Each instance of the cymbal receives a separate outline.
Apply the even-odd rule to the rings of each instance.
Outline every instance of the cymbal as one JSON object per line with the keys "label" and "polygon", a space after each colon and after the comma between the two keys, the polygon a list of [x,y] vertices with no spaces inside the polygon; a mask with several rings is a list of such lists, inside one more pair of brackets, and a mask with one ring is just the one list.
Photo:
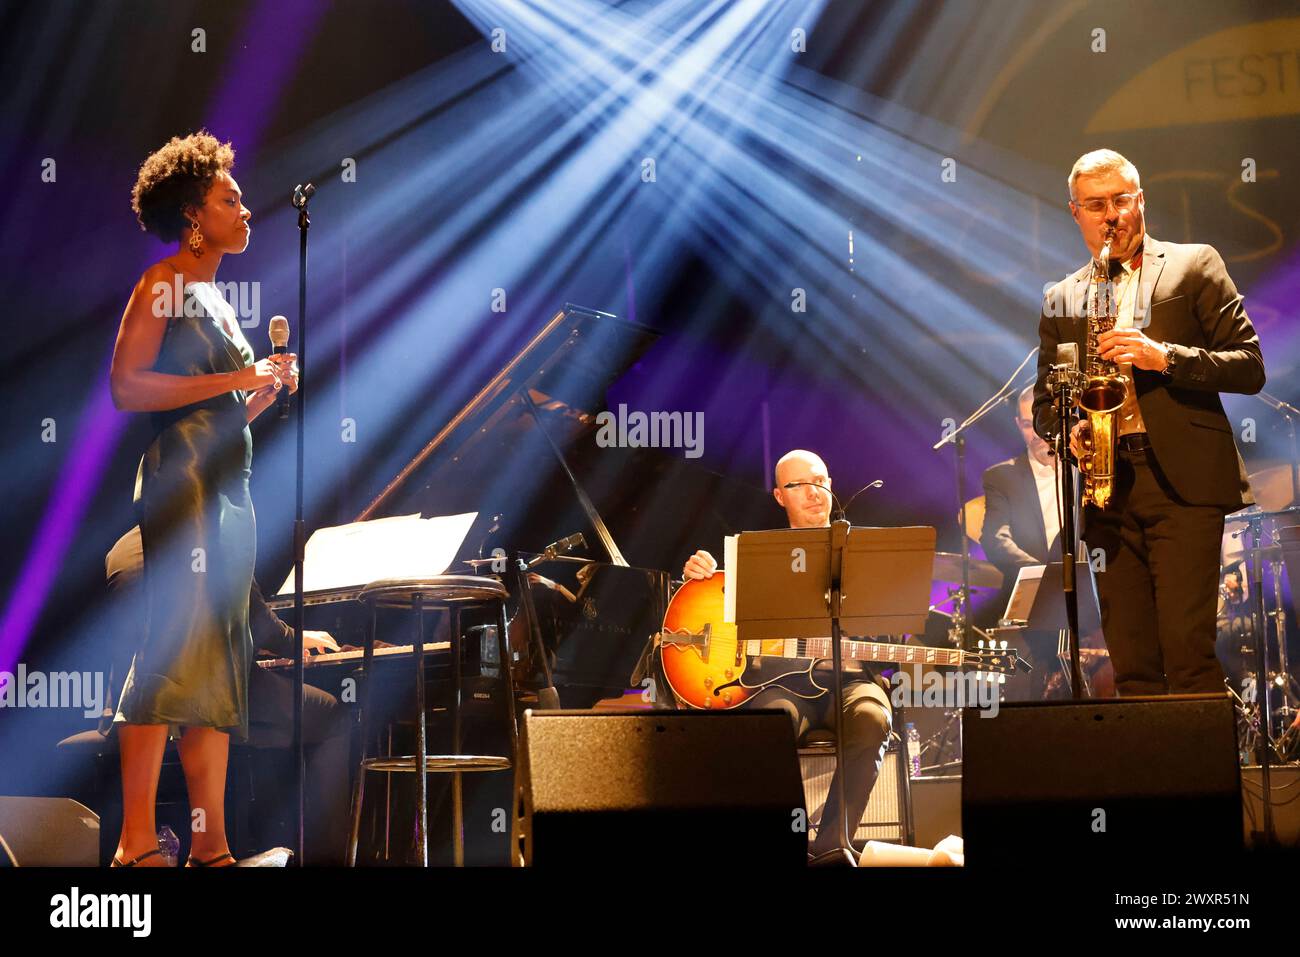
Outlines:
{"label": "cymbal", "polygon": [[[1229,538],[1244,540],[1242,536],[1254,522],[1256,534],[1264,534],[1270,529],[1284,528],[1292,523],[1300,524],[1300,507],[1290,506],[1274,510],[1264,510],[1258,505],[1252,505],[1226,516],[1224,529],[1225,541]],[[1239,554],[1240,549],[1228,548],[1229,553]]]}
{"label": "cymbal", "polygon": [[1275,544],[1247,550],[1250,554],[1255,556],[1264,561],[1278,560],[1279,561],[1284,558],[1281,544]]}
{"label": "cymbal", "polygon": [[[957,583],[962,582],[962,559],[960,553],[936,552],[931,580],[938,582]],[[974,587],[991,588],[1001,588],[1003,576],[1000,570],[992,563],[971,557],[969,563],[970,586]]]}
{"label": "cymbal", "polygon": [[[970,500],[965,503],[966,523],[965,531],[968,537],[978,544],[981,538],[986,508],[986,497],[981,495]],[[957,515],[958,524],[961,525],[961,511]]]}
{"label": "cymbal", "polygon": [[1249,474],[1250,485],[1257,503],[1264,511],[1277,511],[1299,503],[1295,499],[1291,476],[1291,465],[1281,464],[1256,470]]}

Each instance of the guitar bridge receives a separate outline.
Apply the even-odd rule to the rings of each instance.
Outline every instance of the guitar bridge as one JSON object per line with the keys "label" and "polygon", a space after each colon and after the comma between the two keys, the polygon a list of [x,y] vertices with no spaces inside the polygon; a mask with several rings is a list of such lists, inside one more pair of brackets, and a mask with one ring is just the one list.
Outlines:
{"label": "guitar bridge", "polygon": [[664,644],[674,645],[682,648],[693,647],[698,648],[704,661],[708,662],[712,633],[711,624],[705,623],[702,633],[693,633],[685,631],[671,631],[663,633],[662,640]]}

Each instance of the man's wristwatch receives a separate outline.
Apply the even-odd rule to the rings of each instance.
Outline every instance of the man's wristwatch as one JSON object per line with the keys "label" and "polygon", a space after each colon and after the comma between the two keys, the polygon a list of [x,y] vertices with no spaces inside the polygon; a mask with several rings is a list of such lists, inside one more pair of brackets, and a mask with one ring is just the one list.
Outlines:
{"label": "man's wristwatch", "polygon": [[1164,343],[1163,348],[1166,361],[1166,365],[1161,373],[1166,376],[1172,376],[1174,372],[1177,356],[1175,347],[1173,343]]}

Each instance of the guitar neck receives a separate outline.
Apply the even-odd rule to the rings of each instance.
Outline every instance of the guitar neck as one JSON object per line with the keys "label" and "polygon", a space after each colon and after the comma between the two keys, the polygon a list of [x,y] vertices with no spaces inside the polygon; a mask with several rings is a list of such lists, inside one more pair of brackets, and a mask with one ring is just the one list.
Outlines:
{"label": "guitar neck", "polygon": [[[847,639],[841,641],[841,654],[844,659],[881,663],[918,664],[957,666],[964,664],[964,652],[959,649],[942,648],[918,645],[906,645]],[[831,658],[831,638],[809,638],[811,639],[753,640],[745,642],[747,655],[763,655],[793,658]]]}

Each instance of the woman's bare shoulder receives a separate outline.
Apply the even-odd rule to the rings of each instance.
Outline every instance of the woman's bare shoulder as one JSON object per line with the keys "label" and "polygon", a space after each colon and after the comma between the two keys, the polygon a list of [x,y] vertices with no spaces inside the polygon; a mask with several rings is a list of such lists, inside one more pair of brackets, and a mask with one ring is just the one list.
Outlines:
{"label": "woman's bare shoulder", "polygon": [[146,268],[137,280],[132,293],[132,308],[138,308],[141,303],[151,302],[153,314],[160,316],[170,316],[175,314],[175,300],[183,296],[183,278],[167,260],[161,260]]}
{"label": "woman's bare shoulder", "polygon": [[182,274],[167,260],[162,259],[147,267],[141,275],[137,285],[144,286],[151,286],[159,282],[171,283]]}

